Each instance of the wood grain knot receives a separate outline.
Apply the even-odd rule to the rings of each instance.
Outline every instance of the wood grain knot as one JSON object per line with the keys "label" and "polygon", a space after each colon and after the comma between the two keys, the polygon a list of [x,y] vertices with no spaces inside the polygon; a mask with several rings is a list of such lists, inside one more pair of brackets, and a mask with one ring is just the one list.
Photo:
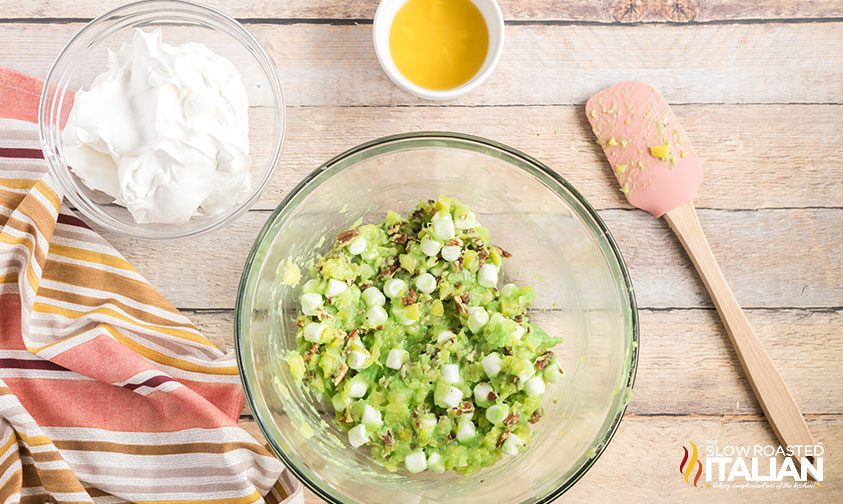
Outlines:
{"label": "wood grain knot", "polygon": [[664,0],[662,7],[662,14],[669,20],[675,22],[689,22],[694,20],[698,14],[699,10],[699,5],[697,0]]}
{"label": "wood grain knot", "polygon": [[647,9],[647,0],[616,0],[612,5],[612,15],[616,21],[624,23],[632,23],[640,21],[645,16]]}

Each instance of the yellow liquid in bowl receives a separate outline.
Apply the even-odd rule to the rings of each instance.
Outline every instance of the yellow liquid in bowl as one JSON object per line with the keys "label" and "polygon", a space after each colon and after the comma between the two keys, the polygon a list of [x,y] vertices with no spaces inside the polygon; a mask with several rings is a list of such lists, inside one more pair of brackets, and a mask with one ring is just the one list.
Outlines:
{"label": "yellow liquid in bowl", "polygon": [[487,25],[479,9],[469,0],[408,0],[398,11],[391,26],[389,39],[391,56],[398,69],[409,81],[423,88],[434,90],[447,90],[468,82],[481,68],[486,58],[489,44],[489,34]]}

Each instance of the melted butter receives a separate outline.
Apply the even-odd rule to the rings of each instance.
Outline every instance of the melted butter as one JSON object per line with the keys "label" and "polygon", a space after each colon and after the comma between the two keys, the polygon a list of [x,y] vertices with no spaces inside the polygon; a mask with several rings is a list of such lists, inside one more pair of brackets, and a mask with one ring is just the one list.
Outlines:
{"label": "melted butter", "polygon": [[401,8],[395,17],[390,30],[390,52],[398,70],[411,82],[426,89],[437,90],[451,89],[467,82],[481,69],[488,51],[489,39],[488,28],[480,11],[470,0],[409,0]]}

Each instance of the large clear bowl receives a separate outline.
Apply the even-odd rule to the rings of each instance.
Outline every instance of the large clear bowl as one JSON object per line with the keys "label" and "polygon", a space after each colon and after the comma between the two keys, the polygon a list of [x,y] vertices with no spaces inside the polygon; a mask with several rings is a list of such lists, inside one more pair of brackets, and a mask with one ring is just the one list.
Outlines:
{"label": "large clear bowl", "polygon": [[[179,0],[148,0],[122,6],[95,19],[86,25],[68,42],[55,61],[45,81],[39,111],[39,127],[42,147],[51,172],[63,189],[64,195],[88,220],[109,231],[147,239],[168,239],[192,236],[218,228],[240,216],[258,199],[279,162],[285,129],[284,101],[279,79],[274,65],[257,40],[236,20],[214,9]],[[165,43],[179,45],[186,42],[199,42],[231,61],[238,70],[246,87],[249,104],[249,123],[251,192],[240,199],[234,207],[216,215],[196,215],[184,224],[137,224],[127,209],[112,202],[112,198],[102,192],[91,190],[72,172],[65,157],[61,137],[64,122],[71,109],[74,91],[88,89],[94,78],[107,69],[108,50],[118,50],[123,42],[131,41],[135,27],[147,30],[161,28]]]}
{"label": "large clear bowl", "polygon": [[[514,149],[483,139],[447,133],[419,133],[388,137],[356,147],[325,164],[296,187],[275,210],[259,235],[248,258],[238,294],[235,333],[241,375],[254,416],[272,448],[313,492],[330,502],[377,503],[520,503],[548,502],[570,488],[595,462],[613,435],[627,406],[636,371],[638,330],[635,302],[630,279],[617,247],[600,217],[573,187],[546,166]],[[549,387],[544,402],[545,416],[535,426],[533,441],[525,452],[471,475],[389,472],[377,465],[364,448],[352,449],[328,410],[292,379],[280,356],[295,346],[295,315],[301,288],[280,282],[290,260],[299,266],[328,249],[336,235],[356,221],[371,222],[382,220],[387,209],[406,213],[420,200],[442,194],[456,197],[472,207],[497,244],[513,254],[502,269],[502,281],[533,285],[537,296],[530,319],[565,341],[555,350],[566,372],[564,380]]]}

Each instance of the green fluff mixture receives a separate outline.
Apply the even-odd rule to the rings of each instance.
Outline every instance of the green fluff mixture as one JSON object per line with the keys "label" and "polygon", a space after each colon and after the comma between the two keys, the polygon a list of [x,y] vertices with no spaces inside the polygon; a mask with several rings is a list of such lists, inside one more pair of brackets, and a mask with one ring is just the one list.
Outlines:
{"label": "green fluff mixture", "polygon": [[527,310],[535,297],[532,287],[507,284],[498,289],[498,274],[509,253],[493,244],[491,237],[470,209],[451,197],[422,202],[407,218],[391,211],[380,224],[367,224],[341,232],[331,250],[315,262],[303,287],[296,339],[298,348],[284,356],[292,375],[321,399],[329,399],[352,447],[368,446],[374,459],[390,470],[471,472],[495,463],[503,454],[516,455],[530,440],[532,424],[540,420],[545,383],[559,380],[562,371],[550,349],[560,342],[529,321]]}

